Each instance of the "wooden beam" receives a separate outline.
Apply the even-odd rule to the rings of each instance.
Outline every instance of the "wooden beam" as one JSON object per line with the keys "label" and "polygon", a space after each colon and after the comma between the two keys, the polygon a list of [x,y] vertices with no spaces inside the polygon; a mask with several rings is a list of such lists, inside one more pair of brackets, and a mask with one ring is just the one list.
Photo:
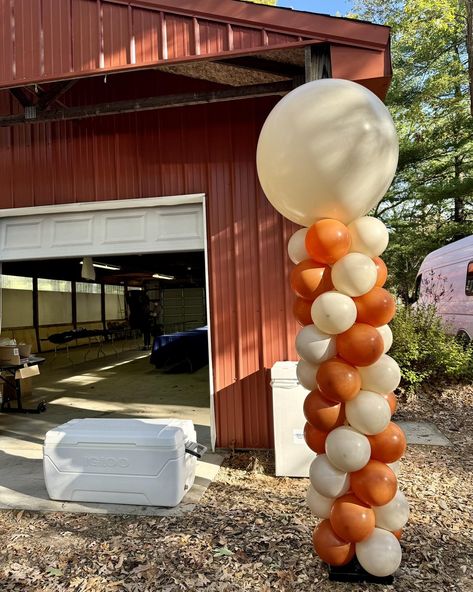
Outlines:
{"label": "wooden beam", "polygon": [[44,91],[39,97],[37,106],[40,111],[48,109],[58,98],[69,90],[77,81],[75,80],[68,81],[64,81],[54,84],[52,88],[47,91]]}
{"label": "wooden beam", "polygon": [[27,94],[23,88],[12,88],[11,87],[10,92],[21,105],[23,108],[31,106],[34,104],[31,96]]}
{"label": "wooden beam", "polygon": [[35,118],[26,118],[23,114],[0,117],[0,127],[6,127],[28,123],[30,124],[51,121],[73,120],[110,115],[160,109],[182,107],[231,101],[277,95],[285,95],[294,88],[293,80],[264,84],[243,86],[207,92],[157,96],[84,106],[77,106],[63,109],[42,111],[38,111]]}
{"label": "wooden beam", "polygon": [[237,67],[281,76],[292,79],[304,75],[304,66],[300,66],[296,64],[291,64],[268,59],[260,58],[253,56],[249,56],[247,57],[243,57],[224,59],[217,61],[218,64],[229,65]]}
{"label": "wooden beam", "polygon": [[305,82],[309,82],[315,80],[332,77],[331,68],[330,46],[326,44],[319,44],[305,47]]}

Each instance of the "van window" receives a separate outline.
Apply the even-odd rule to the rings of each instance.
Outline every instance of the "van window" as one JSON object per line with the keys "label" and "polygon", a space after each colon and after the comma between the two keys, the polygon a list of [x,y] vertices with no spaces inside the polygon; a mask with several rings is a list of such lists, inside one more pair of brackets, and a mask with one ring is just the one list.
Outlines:
{"label": "van window", "polygon": [[470,261],[467,268],[466,281],[465,290],[465,294],[469,296],[473,296],[473,261]]}
{"label": "van window", "polygon": [[414,296],[414,301],[415,303],[418,299],[420,294],[420,288],[422,281],[422,274],[419,274],[416,279],[415,291]]}

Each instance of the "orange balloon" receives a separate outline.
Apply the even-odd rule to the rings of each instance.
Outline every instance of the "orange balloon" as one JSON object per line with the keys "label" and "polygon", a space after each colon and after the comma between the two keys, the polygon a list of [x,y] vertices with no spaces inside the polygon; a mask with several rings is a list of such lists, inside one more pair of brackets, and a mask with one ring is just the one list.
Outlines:
{"label": "orange balloon", "polygon": [[378,287],[374,287],[371,291],[361,296],[353,298],[357,309],[357,322],[362,323],[366,323],[376,327],[384,325],[390,322],[394,315],[396,310],[396,306],[395,301],[391,294],[383,288]]}
{"label": "orange balloon", "polygon": [[361,388],[361,378],[357,369],[339,358],[335,357],[323,362],[319,367],[316,377],[318,386],[323,395],[329,399],[340,402],[345,402],[355,398]]}
{"label": "orange balloon", "polygon": [[361,500],[365,503],[371,506],[381,506],[386,504],[394,498],[397,490],[397,478],[393,471],[385,464],[376,460],[370,460],[367,465],[360,470],[350,474],[350,483],[353,493]]}
{"label": "orange balloon", "polygon": [[343,540],[350,542],[358,542],[363,540],[371,535],[375,527],[375,516],[374,512],[370,506],[362,501],[352,493],[348,493],[336,499],[332,507],[330,514],[330,522],[335,533]]}
{"label": "orange balloon", "polygon": [[304,402],[303,410],[306,420],[314,427],[324,432],[328,432],[336,427],[343,425],[345,418],[345,410],[342,404],[328,399],[323,396],[319,389],[315,389],[309,393]]}
{"label": "orange balloon", "polygon": [[322,454],[325,453],[325,443],[328,433],[319,430],[307,422],[304,428],[304,438],[309,448],[318,454]]}
{"label": "orange balloon", "polygon": [[337,220],[331,219],[322,219],[312,225],[308,230],[305,241],[306,250],[312,258],[327,264],[331,265],[348,253],[351,246],[351,236],[347,227],[342,223]]}
{"label": "orange balloon", "polygon": [[337,566],[341,566],[350,562],[354,556],[355,552],[355,545],[352,543],[347,543],[335,534],[329,520],[324,520],[314,529],[313,536],[313,545],[317,554],[322,560],[330,565]]}
{"label": "orange balloon", "polygon": [[293,313],[296,319],[300,325],[305,326],[313,323],[311,315],[311,311],[312,301],[303,299],[298,297],[294,302],[293,307]]}
{"label": "orange balloon", "polygon": [[373,257],[373,262],[375,263],[377,270],[377,278],[375,286],[379,287],[383,287],[387,279],[388,272],[387,267],[383,260],[379,256]]}
{"label": "orange balloon", "polygon": [[396,395],[393,393],[395,392],[391,392],[386,394],[382,394],[383,398],[387,401],[390,407],[391,413],[392,416],[395,412],[397,407],[397,400]]}
{"label": "orange balloon", "polygon": [[339,356],[354,366],[369,366],[378,360],[384,352],[384,344],[383,339],[377,329],[370,325],[363,323],[355,323],[351,328],[337,336],[336,341],[337,352]]}
{"label": "orange balloon", "polygon": [[398,529],[400,530],[393,531],[392,534],[399,540],[401,539],[403,531],[402,529]]}
{"label": "orange balloon", "polygon": [[300,297],[312,301],[322,293],[332,289],[333,285],[331,281],[331,273],[330,268],[323,264],[308,258],[295,266],[291,273],[290,280],[290,284],[293,291]]}
{"label": "orange balloon", "polygon": [[403,431],[397,424],[390,422],[387,428],[380,433],[372,436],[367,436],[371,446],[371,458],[386,463],[392,463],[400,459],[404,453],[406,448],[406,439]]}

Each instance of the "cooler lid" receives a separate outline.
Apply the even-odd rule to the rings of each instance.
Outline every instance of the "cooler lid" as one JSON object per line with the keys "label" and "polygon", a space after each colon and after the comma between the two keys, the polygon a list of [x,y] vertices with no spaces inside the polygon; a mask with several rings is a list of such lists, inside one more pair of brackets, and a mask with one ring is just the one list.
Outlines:
{"label": "cooler lid", "polygon": [[125,419],[118,419],[87,418],[72,420],[49,431],[45,437],[45,445],[53,445],[60,446],[64,445],[97,444],[133,445],[137,446],[159,448],[170,448],[174,449],[183,446],[188,438],[183,429],[188,422],[181,420]]}

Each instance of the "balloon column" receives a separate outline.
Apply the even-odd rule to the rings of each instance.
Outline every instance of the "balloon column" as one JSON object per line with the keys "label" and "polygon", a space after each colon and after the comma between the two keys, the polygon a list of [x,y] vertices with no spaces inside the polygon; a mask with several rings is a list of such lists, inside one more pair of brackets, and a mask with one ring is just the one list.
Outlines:
{"label": "balloon column", "polygon": [[388,324],[395,314],[395,300],[383,287],[387,276],[386,266],[380,257],[388,243],[388,231],[382,222],[365,214],[379,203],[393,179],[398,160],[398,141],[392,120],[383,103],[365,87],[345,80],[326,79],[305,84],[284,97],[268,116],[259,139],[257,154],[258,175],[265,194],[274,207],[287,218],[303,226],[289,240],[288,253],[295,266],[289,279],[295,295],[293,313],[302,327],[296,338],[296,349],[301,358],[297,367],[298,381],[310,391],[304,403],[306,443],[317,455],[311,465],[307,502],[313,514],[323,520],[314,530],[313,545],[321,559],[332,566],[347,565],[355,556],[368,574],[381,577],[391,575],[401,562],[400,531],[408,519],[408,504],[397,483],[398,462],[407,446],[403,432],[390,418],[396,407],[395,390],[400,382],[400,370],[394,359],[387,355],[392,343],[392,334]]}

